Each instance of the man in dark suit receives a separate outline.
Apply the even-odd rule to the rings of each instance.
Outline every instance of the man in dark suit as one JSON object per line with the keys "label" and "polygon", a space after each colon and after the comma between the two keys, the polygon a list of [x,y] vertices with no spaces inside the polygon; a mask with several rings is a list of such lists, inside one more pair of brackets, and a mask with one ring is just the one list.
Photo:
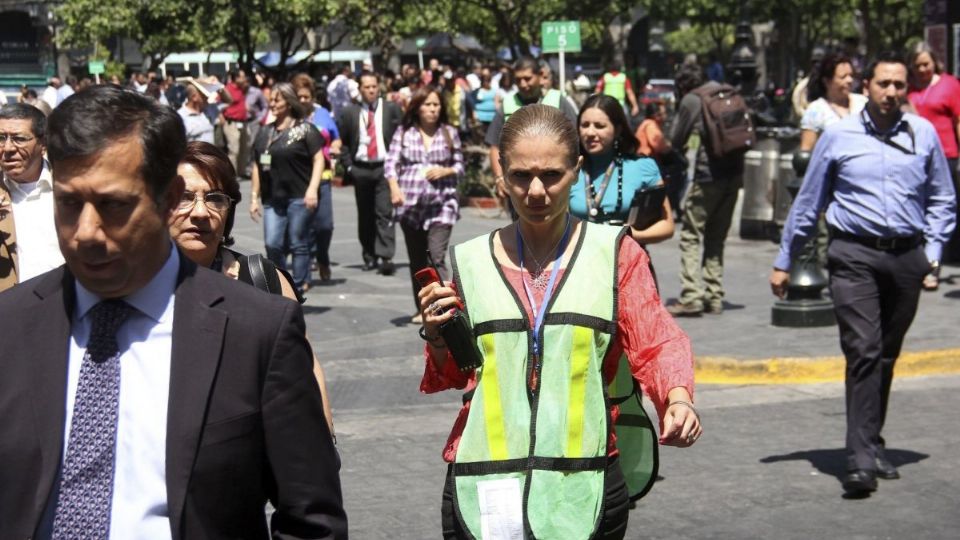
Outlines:
{"label": "man in dark suit", "polygon": [[379,273],[390,276],[395,271],[392,259],[395,253],[395,231],[390,189],[384,174],[383,166],[394,134],[401,122],[403,113],[397,105],[380,97],[379,75],[365,70],[360,77],[360,91],[362,103],[344,108],[337,120],[343,144],[341,159],[347,174],[354,184],[358,214],[358,234],[362,249],[365,270],[377,269],[379,260]]}
{"label": "man in dark suit", "polygon": [[134,92],[100,85],[66,99],[48,120],[49,155],[53,164],[56,228],[66,264],[0,295],[0,372],[0,516],[0,538],[119,539],[268,538],[264,506],[269,499],[276,508],[269,525],[274,538],[346,538],[346,517],[342,507],[338,459],[323,414],[320,392],[311,374],[313,360],[297,303],[267,294],[196,265],[174,248],[166,226],[185,189],[175,170],[185,150],[184,126],[174,111]]}

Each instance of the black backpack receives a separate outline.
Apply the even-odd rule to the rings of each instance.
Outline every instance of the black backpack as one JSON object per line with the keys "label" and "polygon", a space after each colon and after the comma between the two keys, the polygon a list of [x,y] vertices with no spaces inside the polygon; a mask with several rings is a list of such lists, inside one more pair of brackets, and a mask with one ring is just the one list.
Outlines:
{"label": "black backpack", "polygon": [[704,85],[691,92],[700,97],[702,104],[702,116],[705,138],[702,142],[705,146],[709,157],[716,159],[722,159],[741,156],[750,149],[755,141],[755,132],[749,108],[739,91],[731,85],[721,84],[717,85]]}

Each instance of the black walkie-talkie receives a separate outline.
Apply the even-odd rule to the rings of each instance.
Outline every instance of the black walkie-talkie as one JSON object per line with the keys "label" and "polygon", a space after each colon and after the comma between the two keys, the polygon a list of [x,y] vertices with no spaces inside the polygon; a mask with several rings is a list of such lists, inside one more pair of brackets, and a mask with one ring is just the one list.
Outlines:
{"label": "black walkie-talkie", "polygon": [[[480,367],[483,362],[483,358],[477,346],[465,312],[463,304],[458,301],[455,305],[448,309],[454,313],[448,321],[441,324],[439,328],[440,335],[444,340],[456,364],[461,371],[469,371]],[[423,287],[435,282],[441,282],[440,274],[436,266],[429,250],[427,250],[426,255],[430,266],[415,273],[416,281]]]}

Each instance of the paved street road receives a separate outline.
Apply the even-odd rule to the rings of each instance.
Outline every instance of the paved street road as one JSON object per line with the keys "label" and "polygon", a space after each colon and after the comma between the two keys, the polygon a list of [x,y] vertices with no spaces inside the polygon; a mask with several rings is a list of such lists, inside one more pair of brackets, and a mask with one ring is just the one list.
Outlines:
{"label": "paved street road", "polygon": [[[886,432],[892,461],[901,466],[903,479],[882,483],[879,492],[865,500],[843,500],[837,476],[843,472],[844,409],[841,383],[798,386],[700,386],[696,392],[707,434],[690,450],[662,449],[661,480],[632,513],[628,538],[744,538],[943,539],[960,537],[960,435],[956,418],[960,376],[897,380]],[[352,539],[423,539],[440,537],[439,505],[445,467],[439,455],[461,401],[456,392],[425,396],[417,392],[423,364],[415,326],[405,324],[414,311],[402,242],[398,246],[398,275],[388,278],[360,271],[352,189],[335,189],[334,283],[311,290],[304,308],[310,336],[328,375],[343,466],[341,473]],[[779,352],[794,356],[839,354],[835,328],[778,333],[762,322],[770,310],[764,281],[773,246],[735,241],[748,255],[727,258],[731,266],[739,265],[753,277],[737,290],[733,302],[743,307],[717,319],[682,322],[699,354],[720,354],[757,359]],[[917,320],[915,345],[926,347],[956,346],[960,340],[945,328],[955,328],[956,286],[947,285],[945,293],[926,297]],[[653,249],[666,296],[675,295],[676,245]],[[484,219],[469,211],[454,231],[455,243],[502,225],[503,221]],[[235,233],[240,251],[262,250],[262,232],[241,212]]]}

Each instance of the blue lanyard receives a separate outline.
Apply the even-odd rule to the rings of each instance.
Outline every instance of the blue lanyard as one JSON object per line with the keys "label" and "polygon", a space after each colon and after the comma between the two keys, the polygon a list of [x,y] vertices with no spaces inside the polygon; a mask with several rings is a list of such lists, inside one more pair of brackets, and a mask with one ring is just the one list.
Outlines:
{"label": "blue lanyard", "polygon": [[535,357],[539,359],[540,355],[540,335],[546,310],[550,302],[557,277],[570,230],[570,215],[567,214],[565,230],[560,243],[557,248],[557,252],[547,288],[544,293],[543,301],[538,310],[534,297],[522,275],[524,267],[524,249],[523,242],[518,223],[516,229],[517,242],[521,274],[521,280],[533,313],[535,313],[535,320],[533,328],[533,352]]}

